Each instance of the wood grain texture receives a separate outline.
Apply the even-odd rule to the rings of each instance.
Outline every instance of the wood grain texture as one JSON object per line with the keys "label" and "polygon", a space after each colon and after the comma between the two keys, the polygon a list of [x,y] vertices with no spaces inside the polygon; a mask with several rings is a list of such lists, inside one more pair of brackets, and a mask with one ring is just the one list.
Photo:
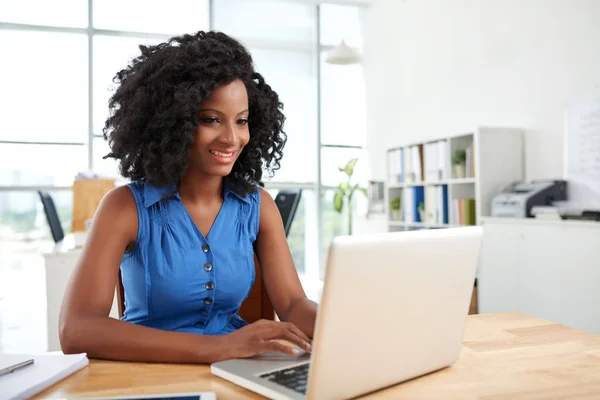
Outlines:
{"label": "wood grain texture", "polygon": [[72,228],[72,232],[86,232],[85,221],[93,217],[103,197],[111,190],[115,188],[115,179],[76,179],[73,183],[72,189],[73,193]]}
{"label": "wood grain texture", "polygon": [[[507,399],[600,399],[600,335],[588,333],[517,313],[473,314],[468,319],[461,356],[457,363],[440,371],[373,393],[363,398],[374,399],[480,399],[486,400]],[[195,391],[215,391],[219,399],[260,399],[257,395],[210,374],[209,367],[204,365],[175,365],[128,363],[91,360],[89,366],[41,394],[35,398],[68,398],[98,396],[113,396],[137,393],[161,393]]]}

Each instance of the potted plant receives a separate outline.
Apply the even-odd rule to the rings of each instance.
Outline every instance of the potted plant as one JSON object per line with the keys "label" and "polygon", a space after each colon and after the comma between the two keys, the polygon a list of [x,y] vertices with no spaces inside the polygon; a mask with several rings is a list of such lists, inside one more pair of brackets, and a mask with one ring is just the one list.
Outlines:
{"label": "potted plant", "polygon": [[459,179],[465,178],[466,173],[465,169],[466,157],[466,150],[455,150],[452,155],[451,159],[455,174],[455,177]]}
{"label": "potted plant", "polygon": [[391,219],[395,221],[400,221],[401,219],[401,198],[399,197],[395,197],[390,201]]}
{"label": "potted plant", "polygon": [[421,222],[424,223],[426,222],[426,216],[424,202],[420,201],[418,205],[418,211],[420,219]]}
{"label": "potted plant", "polygon": [[367,192],[366,188],[360,187],[359,184],[351,184],[352,176],[354,172],[354,168],[358,160],[357,158],[352,159],[343,167],[338,168],[341,172],[346,173],[347,179],[340,183],[337,188],[333,201],[334,208],[338,213],[342,212],[345,202],[348,206],[348,233],[352,235],[352,199],[356,190],[358,190],[367,196]]}

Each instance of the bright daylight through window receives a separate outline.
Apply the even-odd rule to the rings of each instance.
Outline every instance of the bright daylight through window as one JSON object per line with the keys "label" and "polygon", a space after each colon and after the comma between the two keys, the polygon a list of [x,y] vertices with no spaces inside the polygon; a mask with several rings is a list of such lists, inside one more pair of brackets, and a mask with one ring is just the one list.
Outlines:
{"label": "bright daylight through window", "polygon": [[[63,0],[57,1],[31,0],[14,2],[0,2],[0,53],[11,63],[3,63],[0,79],[0,108],[7,111],[0,118],[0,268],[9,268],[35,249],[38,255],[34,264],[43,262],[41,255],[53,243],[37,190],[48,190],[55,201],[63,228],[68,234],[71,224],[72,195],[70,189],[76,173],[90,169],[102,175],[117,176],[117,167],[112,159],[103,160],[109,149],[101,135],[108,108],[107,103],[113,87],[112,77],[139,53],[138,45],[159,43],[176,34],[211,29],[223,31],[241,40],[252,52],[257,69],[278,93],[284,106],[288,139],[280,169],[266,185],[273,197],[284,189],[302,189],[301,199],[287,239],[300,276],[318,279],[331,238],[345,231],[344,219],[333,207],[333,189],[344,179],[338,168],[358,156],[356,177],[365,182],[368,163],[365,153],[365,91],[361,65],[332,65],[325,62],[325,55],[342,40],[361,52],[361,9],[353,6],[277,0],[171,0],[167,9],[157,0]],[[111,12],[118,6],[121,13]]]}

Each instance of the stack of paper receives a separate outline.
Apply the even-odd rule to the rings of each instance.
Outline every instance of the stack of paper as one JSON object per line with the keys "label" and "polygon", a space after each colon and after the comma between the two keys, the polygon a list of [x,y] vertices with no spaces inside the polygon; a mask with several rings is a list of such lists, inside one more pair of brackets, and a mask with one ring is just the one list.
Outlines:
{"label": "stack of paper", "polygon": [[[47,354],[33,356],[34,360],[34,364],[14,371],[6,375],[0,376],[0,398],[9,400],[18,399],[27,399],[44,390],[54,384],[88,365],[89,362],[86,353],[73,355]],[[4,355],[0,354],[0,360]]]}

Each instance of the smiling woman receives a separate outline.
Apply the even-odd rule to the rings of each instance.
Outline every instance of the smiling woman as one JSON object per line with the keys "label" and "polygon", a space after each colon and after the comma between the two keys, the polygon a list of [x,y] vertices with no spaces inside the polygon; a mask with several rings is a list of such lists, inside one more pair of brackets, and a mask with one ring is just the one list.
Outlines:
{"label": "smiling woman", "polygon": [[[294,348],[280,343],[281,338],[309,350],[316,314],[316,304],[308,300],[302,288],[288,247],[280,214],[271,196],[259,186],[264,170],[272,172],[278,169],[286,139],[279,97],[254,68],[251,54],[238,42],[221,32],[200,32],[173,38],[156,46],[140,46],[141,54],[115,76],[118,88],[109,103],[111,113],[103,130],[112,151],[106,156],[118,160],[121,174],[133,182],[109,192],[99,207],[66,294],[60,319],[60,340],[64,352],[87,352],[90,357],[140,361],[185,362],[211,362],[224,359],[250,356],[264,351],[297,352]],[[254,254],[259,260],[266,290],[281,321],[260,321],[249,324],[239,316],[239,309],[255,281]],[[108,316],[120,268],[127,306],[121,321],[113,320]]]}

